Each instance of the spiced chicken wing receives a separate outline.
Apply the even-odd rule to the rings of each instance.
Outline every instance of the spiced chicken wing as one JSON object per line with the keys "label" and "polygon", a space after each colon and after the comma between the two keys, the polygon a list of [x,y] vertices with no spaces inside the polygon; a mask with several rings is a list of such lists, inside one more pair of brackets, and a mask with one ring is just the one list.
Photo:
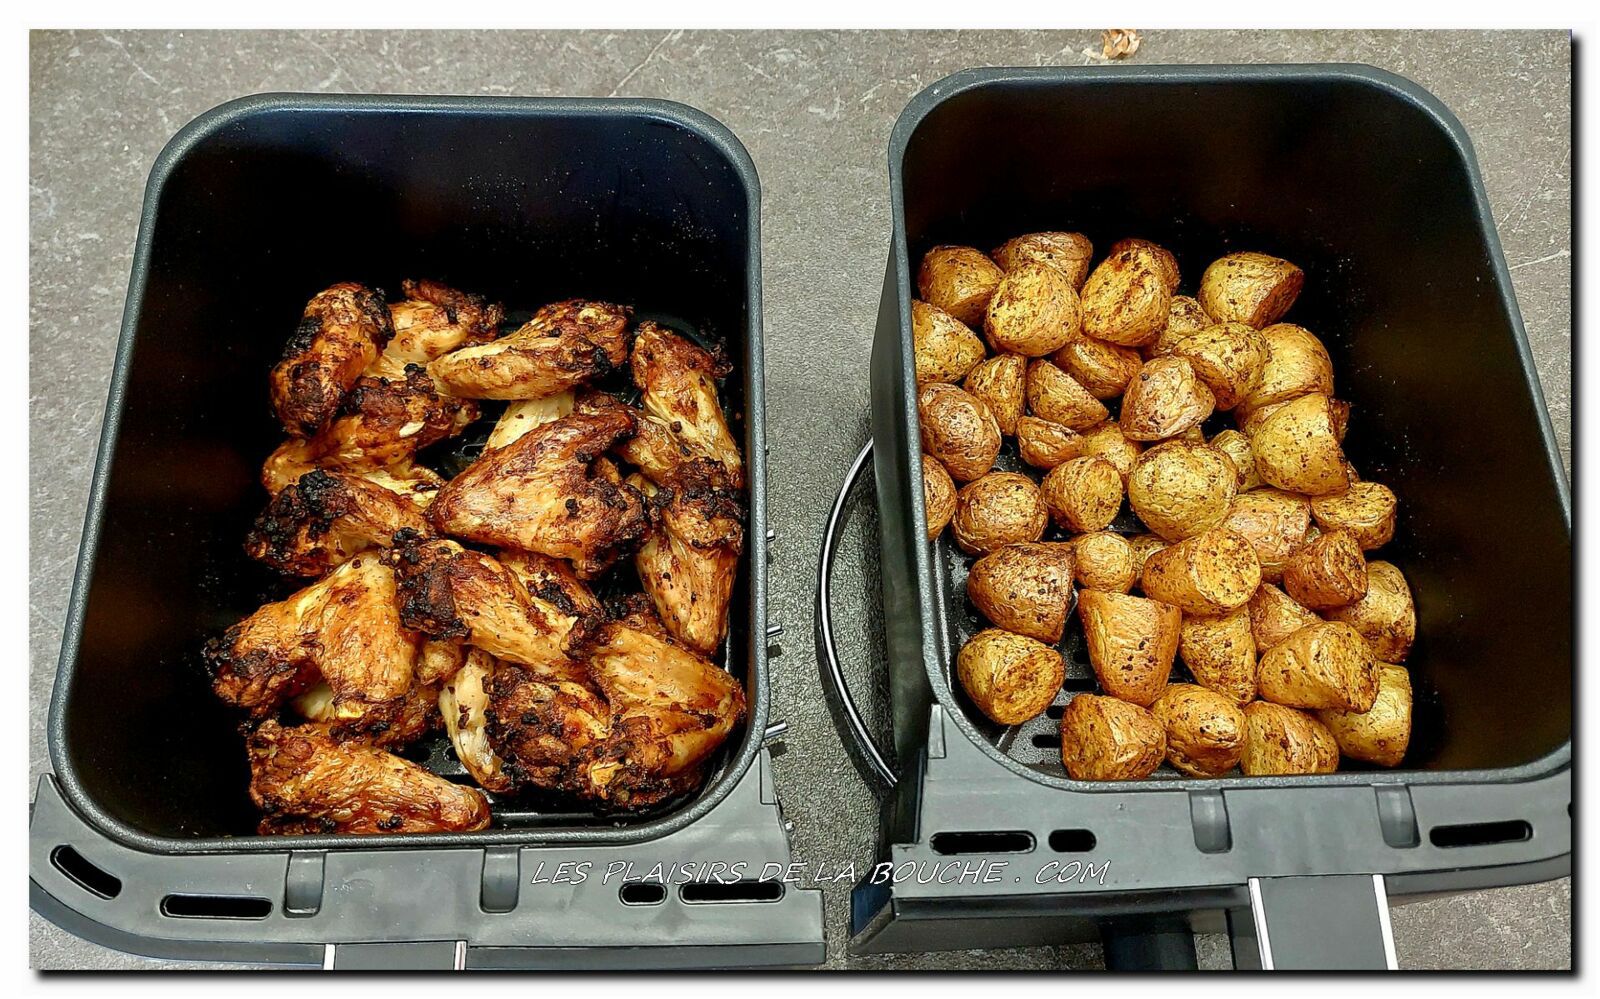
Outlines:
{"label": "spiced chicken wing", "polygon": [[571,413],[574,408],[574,394],[569,390],[542,398],[510,402],[502,413],[484,444],[483,450],[487,452],[506,446],[535,428],[554,421]]}
{"label": "spiced chicken wing", "polygon": [[407,528],[424,533],[432,532],[420,508],[411,498],[352,474],[316,468],[303,474],[296,482],[277,493],[247,536],[246,549],[251,556],[284,573],[300,576],[320,576],[353,556],[374,548],[387,547],[394,533]]}
{"label": "spiced chicken wing", "polygon": [[430,370],[446,393],[467,398],[513,400],[542,398],[600,378],[621,367],[628,359],[630,309],[605,303],[571,299],[542,307],[523,327],[498,340],[457,350],[430,363]]}
{"label": "spiced chicken wing", "polygon": [[716,379],[726,376],[730,365],[682,336],[652,322],[640,323],[632,354],[632,372],[644,409],[663,423],[674,436],[697,455],[713,459],[724,465],[729,483],[735,490],[744,488],[743,466],[739,448],[727,425],[718,397]]}
{"label": "spiced chicken wing", "polygon": [[270,375],[271,402],[284,430],[294,437],[309,437],[323,430],[333,418],[348,391],[385,348],[394,332],[382,294],[355,283],[340,283],[319,292],[307,305],[300,323]]}
{"label": "spiced chicken wing", "polygon": [[707,459],[696,459],[681,466],[666,485],[658,486],[638,475],[634,483],[651,498],[655,517],[650,531],[634,559],[638,575],[668,631],[684,645],[703,655],[712,655],[726,634],[729,606],[744,538],[738,494],[726,486],[722,466]]}
{"label": "spiced chicken wing", "polygon": [[413,363],[424,365],[451,351],[494,340],[504,316],[502,307],[478,295],[468,294],[434,281],[409,279],[402,282],[403,300],[388,306],[394,335],[379,357],[364,373],[373,376],[403,379],[406,366]]}
{"label": "spiced chicken wing", "polygon": [[486,790],[503,793],[513,790],[514,784],[501,758],[490,743],[488,728],[488,716],[491,680],[498,664],[493,657],[479,649],[471,649],[461,669],[442,685],[438,698],[438,705],[456,756],[476,782]]}

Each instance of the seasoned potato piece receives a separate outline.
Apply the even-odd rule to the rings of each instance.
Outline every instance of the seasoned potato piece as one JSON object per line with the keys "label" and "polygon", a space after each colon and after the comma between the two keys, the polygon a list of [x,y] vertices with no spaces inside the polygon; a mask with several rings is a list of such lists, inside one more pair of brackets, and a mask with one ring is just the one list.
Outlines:
{"label": "seasoned potato piece", "polygon": [[1076,432],[1061,425],[1039,417],[1025,415],[1018,418],[1016,432],[1019,455],[1027,464],[1044,469],[1050,469],[1072,458],[1078,457],[1085,453],[1083,438]]}
{"label": "seasoned potato piece", "polygon": [[1273,324],[1259,331],[1266,348],[1266,357],[1259,383],[1242,402],[1240,409],[1247,413],[1265,405],[1312,393],[1332,396],[1333,392],[1333,366],[1326,348],[1316,336],[1302,327],[1291,324]]}
{"label": "seasoned potato piece", "polygon": [[1122,479],[1108,461],[1090,456],[1084,456],[1063,462],[1046,475],[1040,487],[1045,505],[1056,525],[1076,533],[1099,531],[1108,526],[1115,517],[1123,501]]}
{"label": "seasoned potato piece", "polygon": [[1245,323],[1258,329],[1275,322],[1286,313],[1302,289],[1305,275],[1303,271],[1288,261],[1257,252],[1238,252],[1220,258],[1207,267],[1201,279],[1198,299],[1207,312],[1221,322],[1235,321]]}
{"label": "seasoned potato piece", "polygon": [[1327,611],[1328,619],[1350,624],[1364,637],[1380,660],[1391,663],[1404,663],[1415,637],[1416,625],[1415,607],[1410,589],[1400,569],[1388,562],[1374,561],[1366,565],[1368,584],[1365,595],[1355,602]]}
{"label": "seasoned potato piece", "polygon": [[1001,433],[997,420],[982,401],[956,386],[943,383],[928,383],[917,393],[922,449],[939,460],[955,480],[964,482],[979,478],[992,468],[1001,446]]}
{"label": "seasoned potato piece", "polygon": [[991,472],[967,484],[958,491],[956,509],[951,522],[954,536],[959,547],[969,554],[986,553],[1010,544],[1038,541],[1047,525],[1047,510],[1038,487],[1028,476],[1009,472]]}
{"label": "seasoned potato piece", "polygon": [[1026,393],[1028,409],[1032,414],[1077,431],[1081,431],[1105,420],[1109,414],[1105,406],[1077,381],[1048,360],[1036,359],[1029,363],[1026,376]]}
{"label": "seasoned potato piece", "polygon": [[1318,498],[1311,503],[1311,513],[1323,531],[1344,529],[1354,536],[1363,550],[1371,550],[1382,546],[1392,539],[1396,523],[1397,498],[1389,488],[1374,482],[1353,481],[1347,492]]}
{"label": "seasoned potato piece", "polygon": [[1022,265],[1004,275],[988,304],[983,324],[988,343],[996,351],[1034,357],[1048,355],[1081,334],[1082,318],[1078,296],[1066,275],[1049,264],[1031,263]]}
{"label": "seasoned potato piece", "polygon": [[1109,695],[1143,706],[1151,704],[1167,684],[1176,654],[1182,615],[1177,607],[1151,599],[1125,594],[1086,589],[1079,592],[1078,611],[1083,627],[1088,654],[1101,686]]}
{"label": "seasoned potato piece", "polygon": [[1083,331],[1089,336],[1124,346],[1137,347],[1153,341],[1166,325],[1172,293],[1162,259],[1141,247],[1132,247],[1108,256],[1091,272],[1082,289]]}
{"label": "seasoned potato piece", "polygon": [[1110,697],[1080,693],[1068,704],[1061,719],[1060,736],[1063,766],[1074,780],[1138,780],[1149,776],[1161,763],[1166,751],[1164,728],[1150,712],[1139,706]]}
{"label": "seasoned potato piece", "polygon": [[1246,725],[1244,714],[1239,704],[1229,697],[1201,686],[1177,683],[1168,686],[1151,706],[1151,712],[1164,729],[1166,741],[1166,760],[1185,775],[1204,778],[1221,776],[1236,767],[1243,751]]}
{"label": "seasoned potato piece", "polygon": [[1343,492],[1350,484],[1339,439],[1338,427],[1341,422],[1327,395],[1305,395],[1292,400],[1266,417],[1250,436],[1258,471],[1264,481],[1281,489],[1315,497]]}
{"label": "seasoned potato piece", "polygon": [[1263,699],[1286,706],[1311,709],[1336,708],[1363,711],[1370,709],[1377,694],[1377,662],[1369,645],[1355,629],[1341,622],[1320,622],[1300,629],[1261,655],[1258,667],[1258,690]]}
{"label": "seasoned potato piece", "polygon": [[1342,530],[1326,531],[1302,546],[1285,563],[1283,576],[1284,588],[1292,598],[1302,605],[1316,611],[1343,606],[1360,599],[1367,591],[1369,584],[1367,567],[1359,545],[1349,532]]}
{"label": "seasoned potato piece", "polygon": [[1217,323],[1204,310],[1195,298],[1188,296],[1174,296],[1171,301],[1165,326],[1157,338],[1143,348],[1146,359],[1170,354],[1179,341]]}
{"label": "seasoned potato piece", "polygon": [[1342,753],[1348,757],[1390,767],[1399,765],[1404,758],[1410,739],[1413,695],[1409,674],[1404,668],[1380,662],[1378,670],[1378,692],[1371,708],[1365,712],[1331,709],[1319,710],[1318,717],[1333,735]]}
{"label": "seasoned potato piece", "polygon": [[1308,541],[1311,504],[1305,497],[1271,488],[1261,488],[1236,496],[1220,525],[1246,538],[1254,547],[1261,566],[1263,580],[1276,583],[1282,580],[1284,568],[1291,556]]}
{"label": "seasoned potato piece", "polygon": [[1112,531],[1097,531],[1076,536],[1071,542],[1076,560],[1075,571],[1077,581],[1083,588],[1118,593],[1127,593],[1135,583],[1138,575],[1135,551],[1127,539]]}
{"label": "seasoned potato piece", "polygon": [[1173,439],[1153,447],[1139,455],[1128,478],[1127,491],[1131,509],[1150,530],[1170,541],[1178,541],[1221,525],[1236,496],[1237,476],[1235,467],[1223,453],[1203,443]]}
{"label": "seasoned potato piece", "polygon": [[930,539],[936,538],[949,523],[956,509],[957,491],[952,479],[939,461],[924,452],[922,459],[925,505],[928,535]]}
{"label": "seasoned potato piece", "polygon": [[1143,364],[1143,359],[1136,351],[1090,337],[1078,337],[1061,348],[1052,355],[1052,360],[1086,388],[1097,399],[1106,400],[1122,395],[1128,384],[1138,373]]}
{"label": "seasoned potato piece", "polygon": [[1293,400],[1282,401],[1266,404],[1258,408],[1249,409],[1243,404],[1236,408],[1233,413],[1238,430],[1248,438],[1252,438],[1267,418]]}
{"label": "seasoned potato piece", "polygon": [[1178,607],[1187,613],[1199,615],[1219,615],[1245,605],[1261,584],[1260,567],[1251,543],[1232,531],[1217,529],[1198,534],[1152,554],[1146,561],[1141,577],[1141,588],[1147,596]]}
{"label": "seasoned potato piece", "polygon": [[1005,274],[989,257],[972,247],[943,245],[930,249],[922,260],[917,277],[919,297],[943,310],[969,327],[981,327],[990,300]]}
{"label": "seasoned potato piece", "polygon": [[1266,358],[1265,342],[1257,330],[1242,323],[1228,322],[1218,324],[1187,337],[1172,348],[1171,355],[1187,359],[1199,377],[1213,393],[1216,409],[1231,410],[1258,387]]}
{"label": "seasoned potato piece", "polygon": [[915,373],[918,385],[930,382],[959,382],[985,357],[986,349],[980,337],[970,328],[939,308],[921,300],[912,300],[912,311]]}
{"label": "seasoned potato piece", "polygon": [[1125,238],[1113,243],[1106,253],[1109,257],[1126,251],[1141,252],[1147,255],[1161,275],[1169,291],[1175,291],[1180,281],[1180,273],[1176,258],[1170,251],[1150,241],[1136,238]]}
{"label": "seasoned potato piece", "polygon": [[1091,242],[1083,234],[1067,232],[1040,232],[1015,237],[994,250],[990,255],[1006,273],[1027,263],[1044,263],[1055,267],[1067,276],[1075,291],[1081,288],[1088,275],[1093,251]]}
{"label": "seasoned potato piece", "polygon": [[1015,435],[1018,419],[1022,416],[1025,402],[1025,378],[1027,363],[1023,357],[1010,354],[1002,354],[979,362],[967,375],[963,386],[966,391],[986,404],[1004,435]]}
{"label": "seasoned potato piece", "polygon": [[1233,462],[1238,472],[1238,492],[1241,493],[1261,487],[1263,483],[1256,468],[1254,453],[1248,437],[1238,430],[1229,429],[1218,432],[1210,441],[1210,445],[1228,456]]}
{"label": "seasoned potato piece", "polygon": [[1144,533],[1130,536],[1125,539],[1133,551],[1136,571],[1136,583],[1138,574],[1142,574],[1144,565],[1150,555],[1169,546],[1170,542],[1153,533]]}
{"label": "seasoned potato piece", "polygon": [[1220,616],[1185,616],[1180,631],[1180,655],[1198,684],[1228,697],[1241,705],[1255,699],[1257,691],[1257,649],[1252,630],[1248,607],[1241,607]]}
{"label": "seasoned potato piece", "polygon": [[1339,759],[1339,748],[1331,732],[1314,715],[1291,708],[1258,700],[1245,707],[1246,741],[1240,760],[1241,771],[1248,776],[1317,774],[1335,772]]}
{"label": "seasoned potato piece", "polygon": [[1292,633],[1308,625],[1318,623],[1321,619],[1313,612],[1299,604],[1277,587],[1264,582],[1248,603],[1252,634],[1258,650],[1263,652],[1279,644]]}
{"label": "seasoned potato piece", "polygon": [[967,595],[982,614],[997,627],[1050,644],[1060,642],[1066,620],[1074,571],[1074,557],[1071,545],[1024,543],[999,548],[978,559],[969,571],[966,582]]}
{"label": "seasoned potato piece", "polygon": [[1003,725],[1019,724],[1041,714],[1054,699],[1064,680],[1064,661],[1056,650],[1038,641],[992,627],[980,632],[965,644],[957,656],[957,677],[961,686],[979,709],[992,720]]}
{"label": "seasoned potato piece", "polygon": [[1169,356],[1148,360],[1129,384],[1122,400],[1119,422],[1125,435],[1135,440],[1154,441],[1174,437],[1202,423],[1214,411],[1215,401],[1213,394],[1186,359]]}

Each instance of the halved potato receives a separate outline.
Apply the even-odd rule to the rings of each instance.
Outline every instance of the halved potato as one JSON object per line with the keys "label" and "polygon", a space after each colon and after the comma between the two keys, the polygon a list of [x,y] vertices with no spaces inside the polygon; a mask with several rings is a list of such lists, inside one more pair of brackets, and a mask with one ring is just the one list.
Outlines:
{"label": "halved potato", "polygon": [[1315,613],[1299,604],[1272,583],[1263,583],[1248,603],[1252,634],[1258,650],[1264,652],[1279,644],[1290,635],[1301,628],[1317,623],[1321,620]]}
{"label": "halved potato", "polygon": [[1080,432],[1105,420],[1109,414],[1106,407],[1078,382],[1048,360],[1036,359],[1029,363],[1026,376],[1026,393],[1028,410],[1034,415]]}
{"label": "halved potato", "polygon": [[1044,263],[1055,267],[1066,275],[1075,290],[1081,289],[1088,275],[1093,252],[1092,244],[1083,234],[1069,232],[1040,232],[1014,237],[991,252],[991,256],[1002,269],[1008,272],[1026,263]]}
{"label": "halved potato", "polygon": [[1301,269],[1283,259],[1256,252],[1238,252],[1220,258],[1207,267],[1201,279],[1198,298],[1205,310],[1220,322],[1234,321],[1245,323],[1258,329],[1277,321],[1291,306],[1303,287],[1305,275]]}
{"label": "halved potato", "polygon": [[918,392],[919,423],[923,450],[939,460],[955,480],[965,482],[979,478],[992,468],[1002,443],[998,422],[985,403],[954,385],[936,382],[923,385]]}
{"label": "halved potato", "polygon": [[1052,469],[1045,477],[1040,488],[1046,508],[1057,525],[1075,533],[1098,531],[1108,526],[1115,517],[1123,501],[1123,487],[1121,478],[1109,462],[1092,456],[1084,456],[1066,461]]}
{"label": "halved potato", "polygon": [[929,539],[936,538],[949,523],[956,509],[957,491],[952,479],[941,463],[930,455],[923,453],[922,460],[926,521]]}
{"label": "halved potato", "polygon": [[1377,662],[1369,645],[1355,629],[1341,622],[1320,622],[1300,629],[1261,655],[1258,666],[1258,692],[1264,700],[1291,707],[1311,709],[1334,708],[1361,711],[1370,710],[1377,693]]}
{"label": "halved potato", "polygon": [[1074,555],[1071,546],[1064,544],[1021,543],[998,548],[978,559],[970,569],[966,581],[967,594],[979,611],[996,627],[1050,644],[1060,642],[1067,616],[1074,573]]}
{"label": "halved potato", "polygon": [[1050,354],[1081,334],[1082,317],[1078,296],[1066,275],[1052,265],[1027,262],[1005,274],[988,303],[983,326],[988,343],[995,351],[1034,357]]}
{"label": "halved potato", "polygon": [[1170,542],[1154,533],[1143,533],[1125,537],[1133,552],[1135,571],[1135,583],[1150,555],[1169,546]]}
{"label": "halved potato", "polygon": [[917,280],[920,298],[938,307],[968,326],[976,328],[981,326],[989,302],[1005,273],[986,255],[972,247],[943,245],[928,250],[920,265]]}
{"label": "halved potato", "polygon": [[1242,432],[1232,429],[1226,429],[1217,433],[1210,441],[1210,445],[1228,456],[1233,462],[1237,470],[1238,492],[1241,493],[1261,487],[1263,483],[1256,468],[1254,453],[1248,437]]}
{"label": "halved potato", "polygon": [[1188,360],[1200,378],[1212,392],[1217,410],[1231,410],[1259,386],[1267,354],[1265,343],[1259,332],[1250,326],[1235,322],[1224,322],[1195,333],[1181,341],[1172,348],[1172,355]]}
{"label": "halved potato", "polygon": [[1332,708],[1319,711],[1317,716],[1331,732],[1343,754],[1348,757],[1390,767],[1399,765],[1404,758],[1410,739],[1413,696],[1409,674],[1405,668],[1380,662],[1378,670],[1378,692],[1371,708],[1363,713]]}
{"label": "halved potato", "polygon": [[1172,296],[1166,324],[1157,338],[1143,348],[1146,358],[1168,355],[1181,340],[1216,323],[1205,311],[1196,298],[1188,296]]}
{"label": "halved potato", "polygon": [[1237,469],[1222,452],[1205,444],[1171,439],[1139,454],[1128,477],[1127,491],[1131,509],[1150,530],[1170,541],[1179,541],[1218,526],[1224,521],[1235,498],[1237,487]]}
{"label": "halved potato", "polygon": [[994,416],[1003,435],[1015,435],[1018,420],[1023,414],[1025,402],[1025,379],[1027,363],[1023,357],[1011,354],[1001,354],[979,362],[967,375],[963,384],[965,391],[983,401]]}
{"label": "halved potato", "polygon": [[1256,387],[1243,401],[1240,408],[1247,413],[1262,406],[1307,394],[1333,395],[1333,365],[1326,348],[1316,336],[1302,327],[1291,324],[1272,324],[1259,331],[1266,348],[1266,356],[1260,380]]}
{"label": "halved potato", "polygon": [[1223,614],[1245,605],[1261,584],[1260,567],[1251,543],[1232,531],[1217,529],[1195,535],[1150,555],[1144,565],[1140,585],[1146,596],[1178,607],[1187,613],[1199,615]]}
{"label": "halved potato", "polygon": [[1313,714],[1258,700],[1245,707],[1246,741],[1240,760],[1241,771],[1248,776],[1317,774],[1335,772],[1339,758],[1339,748],[1331,732]]}
{"label": "halved potato", "polygon": [[1129,383],[1139,373],[1144,361],[1137,351],[1086,336],[1081,336],[1069,342],[1052,355],[1052,360],[1086,388],[1095,398],[1103,400],[1115,398],[1123,394]]}
{"label": "halved potato", "polygon": [[1161,275],[1169,291],[1175,291],[1181,280],[1179,268],[1176,258],[1169,250],[1153,242],[1137,238],[1123,238],[1112,244],[1107,251],[1108,257],[1127,251],[1145,253]]}
{"label": "halved potato", "polygon": [[1048,523],[1047,509],[1042,500],[1040,489],[1025,475],[1008,472],[991,472],[962,487],[958,493],[956,509],[951,522],[954,536],[959,547],[969,554],[987,553],[1007,545],[1036,541],[1041,537]]}
{"label": "halved potato", "polygon": [[1311,504],[1305,497],[1271,488],[1260,488],[1236,496],[1220,525],[1241,535],[1252,543],[1261,564],[1263,580],[1277,582],[1283,578],[1283,570],[1291,556],[1305,544],[1308,538]]}
{"label": "halved potato", "polygon": [[1039,417],[1024,415],[1017,420],[1016,435],[1019,455],[1028,465],[1048,470],[1066,461],[1085,454],[1084,440],[1076,431]]}
{"label": "halved potato", "polygon": [[1277,409],[1264,419],[1250,436],[1258,471],[1264,481],[1281,489],[1315,497],[1343,492],[1350,485],[1340,441],[1341,415],[1327,396],[1312,394],[1298,397]]}
{"label": "halved potato", "polygon": [[1283,576],[1284,588],[1292,598],[1302,605],[1315,610],[1324,610],[1344,606],[1360,599],[1368,589],[1369,581],[1366,563],[1359,545],[1348,531],[1336,530],[1323,533],[1299,548],[1285,563]]}
{"label": "halved potato", "polygon": [[1065,668],[1061,655],[1054,649],[1036,640],[995,628],[980,632],[964,645],[957,656],[957,677],[961,686],[979,709],[992,720],[1003,725],[1019,724],[1039,715],[1052,703],[1064,680]]}
{"label": "halved potato", "polygon": [[1311,504],[1311,513],[1324,531],[1342,529],[1352,533],[1363,550],[1377,549],[1392,539],[1396,524],[1397,498],[1391,489],[1376,482],[1352,481],[1349,489],[1342,493],[1316,498]]}
{"label": "halved potato", "polygon": [[1166,325],[1172,293],[1164,263],[1158,256],[1141,247],[1132,247],[1107,256],[1091,273],[1082,288],[1083,330],[1087,335],[1124,346],[1136,347],[1153,341]]}
{"label": "halved potato", "polygon": [[1062,762],[1069,775],[1075,780],[1136,780],[1146,778],[1160,766],[1166,750],[1164,728],[1145,708],[1110,697],[1080,692],[1067,706],[1061,719],[1060,734]]}
{"label": "halved potato", "polygon": [[1071,542],[1075,557],[1075,576],[1081,587],[1109,592],[1127,593],[1137,580],[1136,556],[1132,545],[1122,535],[1109,531],[1097,531],[1076,536]]}
{"label": "halved potato", "polygon": [[1188,360],[1173,355],[1147,361],[1129,383],[1122,400],[1119,423],[1126,436],[1139,441],[1155,441],[1174,437],[1200,424],[1214,412],[1215,400],[1213,393],[1200,378]]}
{"label": "halved potato", "polygon": [[1144,446],[1141,442],[1128,439],[1117,422],[1107,420],[1081,431],[1085,454],[1103,458],[1115,467],[1125,482]]}
{"label": "halved potato", "polygon": [[1249,610],[1247,605],[1222,615],[1210,616],[1185,615],[1180,631],[1180,655],[1198,684],[1226,696],[1238,704],[1250,703],[1257,695],[1257,648],[1252,631]]}
{"label": "halved potato", "polygon": [[1206,778],[1222,776],[1237,765],[1244,749],[1246,721],[1239,704],[1227,696],[1194,684],[1173,683],[1169,685],[1151,706],[1151,712],[1164,728],[1166,743],[1166,759],[1176,769],[1189,776]]}
{"label": "halved potato", "polygon": [[1403,663],[1408,655],[1415,637],[1416,615],[1411,591],[1400,569],[1389,562],[1373,561],[1366,565],[1368,584],[1366,592],[1358,601],[1326,611],[1328,618],[1351,625],[1365,638],[1379,659],[1389,663]]}
{"label": "halved potato", "polygon": [[959,382],[986,354],[983,342],[974,331],[939,308],[921,300],[912,300],[912,317],[916,379],[919,385],[929,382]]}
{"label": "halved potato", "polygon": [[1248,408],[1243,403],[1233,411],[1236,427],[1248,438],[1253,437],[1267,418],[1293,400],[1292,399],[1266,404],[1257,408]]}
{"label": "halved potato", "polygon": [[1168,683],[1177,649],[1182,613],[1177,607],[1151,599],[1127,594],[1085,589],[1079,592],[1078,613],[1083,625],[1087,650],[1100,685],[1111,696],[1143,706],[1151,704]]}

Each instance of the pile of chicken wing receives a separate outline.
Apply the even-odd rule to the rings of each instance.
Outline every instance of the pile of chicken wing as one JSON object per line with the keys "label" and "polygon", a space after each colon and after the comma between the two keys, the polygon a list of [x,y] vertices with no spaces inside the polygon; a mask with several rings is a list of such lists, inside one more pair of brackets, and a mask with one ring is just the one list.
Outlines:
{"label": "pile of chicken wing", "polygon": [[[491,823],[490,797],[535,791],[569,796],[605,810],[639,809],[698,787],[711,755],[744,717],[741,684],[710,660],[722,644],[743,541],[744,464],[716,393],[728,363],[687,338],[615,304],[575,300],[550,304],[504,336],[502,307],[430,281],[406,281],[399,303],[359,284],[336,284],[313,297],[270,377],[271,404],[289,438],[265,460],[261,480],[272,497],[245,542],[250,556],[309,585],[258,610],[207,644],[204,655],[217,696],[245,712],[252,799],[262,811],[261,833],[393,833],[483,829]],[[505,403],[476,458],[448,482],[430,465],[428,449],[490,422],[496,399]],[[475,787],[453,781],[395,753],[442,728]]]}

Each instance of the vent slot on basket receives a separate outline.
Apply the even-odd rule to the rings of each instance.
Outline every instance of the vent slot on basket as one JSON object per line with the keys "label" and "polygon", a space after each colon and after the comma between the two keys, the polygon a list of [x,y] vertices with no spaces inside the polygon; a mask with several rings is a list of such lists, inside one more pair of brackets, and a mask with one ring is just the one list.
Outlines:
{"label": "vent slot on basket", "polygon": [[929,841],[934,852],[943,855],[1017,853],[1032,852],[1035,842],[1032,834],[1024,831],[963,831],[935,833]]}
{"label": "vent slot on basket", "polygon": [[1437,847],[1448,848],[1480,846],[1529,840],[1532,835],[1531,825],[1526,820],[1507,820],[1501,821],[1460,824],[1433,827],[1429,833],[1432,844]]}
{"label": "vent slot on basket", "polygon": [[1078,828],[1080,829],[1056,829],[1049,834],[1047,841],[1051,850],[1060,853],[1090,852],[1097,846],[1097,838],[1091,830]]}
{"label": "vent slot on basket", "polygon": [[668,893],[663,883],[650,881],[634,881],[623,884],[619,890],[619,900],[626,905],[647,906],[663,903]]}
{"label": "vent slot on basket", "polygon": [[250,920],[266,918],[272,911],[272,901],[262,897],[188,894],[168,894],[161,900],[160,910],[164,916],[176,918],[226,919],[246,919]]}
{"label": "vent slot on basket", "polygon": [[50,862],[58,871],[85,891],[104,899],[115,899],[120,893],[123,884],[119,879],[92,863],[70,846],[62,845],[55,848],[50,855]]}
{"label": "vent slot on basket", "polygon": [[680,889],[680,899],[686,903],[776,902],[783,897],[784,887],[781,882],[769,880],[741,880],[723,883],[714,881],[686,883]]}

